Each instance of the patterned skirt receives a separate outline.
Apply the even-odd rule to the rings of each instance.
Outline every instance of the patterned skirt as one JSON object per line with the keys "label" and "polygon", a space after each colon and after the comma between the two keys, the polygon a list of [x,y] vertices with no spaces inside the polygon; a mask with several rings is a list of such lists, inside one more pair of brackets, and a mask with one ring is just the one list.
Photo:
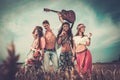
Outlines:
{"label": "patterned skirt", "polygon": [[59,67],[68,66],[72,66],[72,53],[70,52],[65,52],[60,54],[59,63]]}
{"label": "patterned skirt", "polygon": [[36,51],[31,51],[29,54],[27,59],[26,64],[31,65],[37,65],[42,63],[40,62],[39,59],[41,55],[41,53],[39,51],[35,52]]}

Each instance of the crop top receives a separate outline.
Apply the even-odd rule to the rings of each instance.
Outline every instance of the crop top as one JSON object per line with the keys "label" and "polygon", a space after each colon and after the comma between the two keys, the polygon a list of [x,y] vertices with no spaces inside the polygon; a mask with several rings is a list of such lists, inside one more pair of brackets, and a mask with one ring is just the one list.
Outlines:
{"label": "crop top", "polygon": [[81,44],[86,45],[86,42],[89,42],[89,40],[88,36],[83,36],[85,37],[79,36],[75,36],[74,38],[73,36],[74,43],[77,45]]}
{"label": "crop top", "polygon": [[62,37],[62,45],[66,43],[67,42],[71,43],[70,40],[70,38],[66,37]]}
{"label": "crop top", "polygon": [[57,46],[58,49],[60,46],[61,45],[65,45],[63,44],[68,43],[72,49],[72,47],[71,38],[67,36],[68,37],[61,37],[62,39],[62,41],[60,45],[58,45]]}

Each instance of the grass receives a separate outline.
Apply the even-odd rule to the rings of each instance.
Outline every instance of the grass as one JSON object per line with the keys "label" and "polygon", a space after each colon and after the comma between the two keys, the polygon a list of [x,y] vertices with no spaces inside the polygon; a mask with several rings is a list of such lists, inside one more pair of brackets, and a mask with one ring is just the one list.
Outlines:
{"label": "grass", "polygon": [[9,45],[7,49],[8,53],[8,57],[3,62],[0,66],[0,80],[82,80],[79,75],[76,69],[71,66],[66,66],[59,68],[57,72],[54,72],[52,66],[50,66],[50,72],[45,72],[42,65],[34,65],[20,66],[18,67],[17,63],[19,59],[19,55],[16,55],[15,52],[15,47],[12,41],[10,45]]}

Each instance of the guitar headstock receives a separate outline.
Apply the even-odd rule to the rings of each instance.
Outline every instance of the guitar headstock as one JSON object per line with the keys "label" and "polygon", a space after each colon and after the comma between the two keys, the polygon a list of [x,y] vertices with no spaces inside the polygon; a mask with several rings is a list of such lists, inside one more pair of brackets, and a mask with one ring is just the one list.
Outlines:
{"label": "guitar headstock", "polygon": [[47,8],[44,8],[44,11],[48,12],[52,10],[49,9]]}

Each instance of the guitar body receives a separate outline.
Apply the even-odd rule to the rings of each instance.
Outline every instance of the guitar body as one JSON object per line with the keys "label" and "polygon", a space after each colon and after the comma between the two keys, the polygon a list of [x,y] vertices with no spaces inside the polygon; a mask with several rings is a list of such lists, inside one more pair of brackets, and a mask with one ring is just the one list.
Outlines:
{"label": "guitar body", "polygon": [[70,10],[69,11],[63,10],[62,9],[61,14],[63,19],[66,20],[71,23],[75,23],[74,22],[76,18],[74,11]]}
{"label": "guitar body", "polygon": [[62,12],[53,10],[46,8],[44,8],[44,11],[49,12],[50,11],[54,12],[59,13],[61,14],[63,19],[71,23],[74,23],[76,19],[75,12],[72,10],[67,10],[69,11],[64,10],[60,11]]}

